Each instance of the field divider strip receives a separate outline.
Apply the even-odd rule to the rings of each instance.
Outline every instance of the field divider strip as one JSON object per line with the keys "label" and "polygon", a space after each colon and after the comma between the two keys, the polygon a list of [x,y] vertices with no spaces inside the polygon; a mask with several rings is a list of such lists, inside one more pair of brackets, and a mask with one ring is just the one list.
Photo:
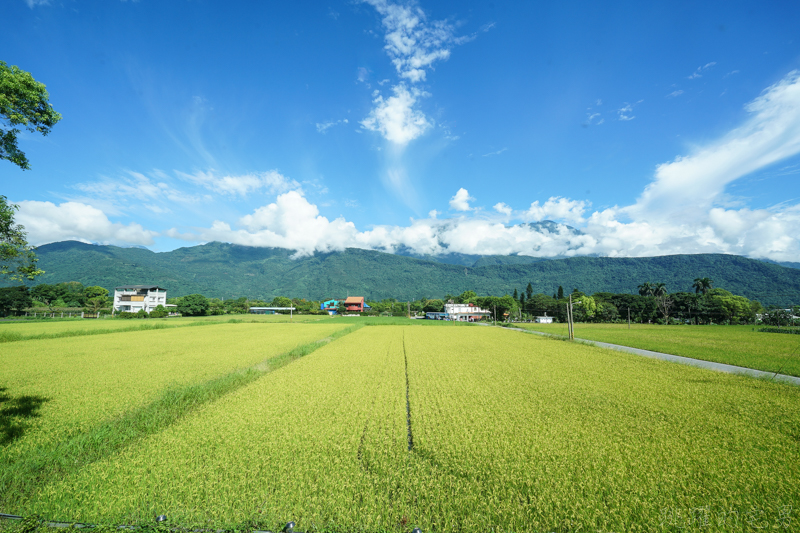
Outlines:
{"label": "field divider strip", "polygon": [[6,508],[34,494],[38,487],[116,453],[145,437],[161,432],[201,406],[214,401],[251,383],[263,376],[309,354],[339,338],[360,329],[362,325],[355,325],[335,332],[323,339],[295,347],[291,350],[271,357],[253,366],[237,370],[205,382],[166,389],[155,399],[149,403],[59,442],[42,446],[27,453],[21,460],[8,464],[0,464],[0,508]]}
{"label": "field divider strip", "polygon": [[[730,374],[745,375],[750,377],[800,386],[800,378],[793,376],[732,365],[681,356],[604,342],[576,338],[575,340],[602,348],[614,350],[655,359],[667,361]],[[505,329],[538,335],[546,337],[566,340],[565,336],[521,328],[503,327]]]}

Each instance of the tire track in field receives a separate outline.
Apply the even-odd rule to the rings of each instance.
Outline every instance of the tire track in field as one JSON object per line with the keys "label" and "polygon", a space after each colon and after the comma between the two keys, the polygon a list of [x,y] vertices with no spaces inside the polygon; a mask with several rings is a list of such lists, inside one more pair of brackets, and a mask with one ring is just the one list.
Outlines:
{"label": "tire track in field", "polygon": [[405,340],[405,329],[403,329],[403,351],[405,367],[406,395],[406,408],[407,422],[408,444],[408,450],[409,452],[413,451],[414,446],[412,426],[412,419],[410,401],[410,388],[408,372],[408,361]]}

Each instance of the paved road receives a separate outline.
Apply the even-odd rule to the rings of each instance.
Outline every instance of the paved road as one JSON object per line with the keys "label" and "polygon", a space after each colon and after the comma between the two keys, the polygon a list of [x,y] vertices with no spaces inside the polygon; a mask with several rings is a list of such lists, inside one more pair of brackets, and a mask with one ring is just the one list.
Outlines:
{"label": "paved road", "polygon": [[[778,374],[737,366],[707,361],[691,358],[619,345],[596,341],[576,338],[575,340],[590,343],[600,347],[652,358],[674,362],[727,373],[747,375],[753,377],[771,379],[800,386],[800,378],[782,374]],[[550,334],[537,331],[518,328],[505,328],[508,329],[545,336],[557,336]]]}

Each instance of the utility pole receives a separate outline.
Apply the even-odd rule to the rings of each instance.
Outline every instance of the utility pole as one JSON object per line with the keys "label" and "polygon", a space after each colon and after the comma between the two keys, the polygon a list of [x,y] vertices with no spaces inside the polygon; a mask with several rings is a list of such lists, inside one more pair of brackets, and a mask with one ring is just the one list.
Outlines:
{"label": "utility pole", "polygon": [[630,309],[628,306],[628,328],[630,331]]}
{"label": "utility pole", "polygon": [[493,308],[493,325],[497,326],[496,325],[496,305],[494,305]]}
{"label": "utility pole", "polygon": [[572,296],[570,293],[568,304],[568,311],[569,333],[569,340],[574,340],[574,328],[573,311],[572,300]]}

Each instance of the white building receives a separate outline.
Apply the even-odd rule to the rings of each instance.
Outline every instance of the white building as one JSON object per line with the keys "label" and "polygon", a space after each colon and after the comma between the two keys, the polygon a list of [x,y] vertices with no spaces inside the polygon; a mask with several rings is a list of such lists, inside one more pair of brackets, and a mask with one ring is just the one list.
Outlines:
{"label": "white building", "polygon": [[539,316],[535,317],[535,323],[552,324],[553,322],[553,317],[550,317],[546,315],[542,316]]}
{"label": "white building", "polygon": [[157,286],[145,285],[130,285],[117,287],[115,289],[113,306],[115,311],[120,312],[125,311],[135,313],[141,310],[149,313],[159,305],[167,307],[166,300],[166,290]]}
{"label": "white building", "polygon": [[445,315],[447,320],[468,321],[473,321],[481,319],[483,317],[490,315],[490,312],[479,308],[473,304],[469,304],[445,303]]}

